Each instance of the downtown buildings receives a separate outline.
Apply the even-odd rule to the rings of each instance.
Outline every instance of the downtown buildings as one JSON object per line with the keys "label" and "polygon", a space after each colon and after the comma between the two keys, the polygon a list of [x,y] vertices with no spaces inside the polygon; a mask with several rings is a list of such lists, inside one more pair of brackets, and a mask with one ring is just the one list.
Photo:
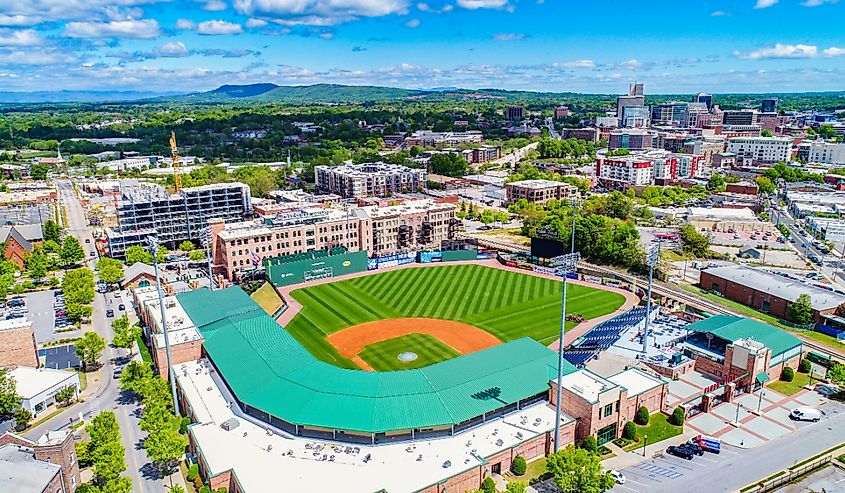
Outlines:
{"label": "downtown buildings", "polygon": [[428,172],[424,169],[409,168],[405,166],[388,164],[379,162],[354,165],[332,166],[314,166],[316,187],[318,191],[336,194],[345,198],[385,197],[393,194],[418,192],[424,190]]}

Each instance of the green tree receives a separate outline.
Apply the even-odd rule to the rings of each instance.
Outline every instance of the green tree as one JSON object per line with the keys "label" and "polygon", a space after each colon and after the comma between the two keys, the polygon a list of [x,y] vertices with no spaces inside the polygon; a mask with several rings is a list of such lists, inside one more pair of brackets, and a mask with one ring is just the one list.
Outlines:
{"label": "green tree", "polygon": [[44,242],[51,241],[61,245],[62,240],[62,228],[56,222],[51,219],[49,219],[43,223],[42,228],[42,234]]}
{"label": "green tree", "polygon": [[32,413],[28,410],[22,407],[14,413],[14,417],[16,428],[20,430],[24,429],[32,418]]}
{"label": "green tree", "polygon": [[41,279],[45,277],[48,271],[49,264],[49,260],[44,254],[42,248],[36,247],[31,255],[26,258],[26,265],[29,277],[33,279]]}
{"label": "green tree", "polygon": [[101,493],[130,493],[132,489],[132,480],[128,477],[117,477],[106,482],[101,489]]}
{"label": "green tree", "polygon": [[96,269],[98,272],[99,279],[109,284],[114,284],[120,281],[124,276],[124,266],[120,261],[115,259],[104,257],[99,260],[96,265]]}
{"label": "green tree", "polygon": [[111,440],[97,447],[93,454],[93,459],[94,463],[93,470],[95,476],[101,484],[105,484],[118,478],[121,472],[125,471],[126,465],[124,455],[124,448],[118,440]]}
{"label": "green tree", "polygon": [[583,449],[588,451],[593,454],[598,454],[598,447],[597,442],[594,436],[591,435],[584,438],[578,446]]}
{"label": "green tree", "polygon": [[57,392],[55,396],[56,401],[63,405],[68,404],[76,395],[76,388],[73,386],[68,386]]}
{"label": "green tree", "polygon": [[644,406],[642,406],[636,411],[634,421],[637,425],[644,426],[648,425],[650,418],[648,408]]}
{"label": "green tree", "polygon": [[525,482],[508,482],[506,489],[506,493],[526,493],[527,487]]}
{"label": "green tree", "polygon": [[676,426],[681,426],[684,424],[686,417],[684,408],[678,405],[673,411],[673,412],[669,419],[670,423]]}
{"label": "green tree", "polygon": [[192,261],[200,261],[206,259],[206,253],[202,250],[195,250],[189,253],[189,259]]}
{"label": "green tree", "polygon": [[459,177],[465,175],[468,169],[468,164],[464,158],[460,155],[455,153],[439,153],[431,156],[429,163],[429,169],[431,173],[452,177]]}
{"label": "green tree", "polygon": [[152,254],[146,249],[138,245],[133,245],[127,248],[125,255],[126,259],[126,265],[130,266],[136,263],[144,263],[150,265],[152,265],[154,261]]}
{"label": "green tree", "polygon": [[170,252],[167,248],[163,246],[159,246],[157,250],[156,256],[156,260],[160,263],[165,262],[166,258],[166,256],[170,254]]}
{"label": "green tree", "polygon": [[524,475],[527,468],[527,464],[525,458],[521,456],[516,456],[513,461],[511,465],[511,470],[515,475],[520,476]]}
{"label": "green tree", "polygon": [[181,486],[177,484],[172,486],[168,489],[167,493],[185,493],[184,489]]}
{"label": "green tree", "polygon": [[61,245],[57,242],[53,240],[45,240],[42,246],[44,252],[46,253],[59,254],[61,250]]}
{"label": "green tree", "polygon": [[9,374],[9,370],[4,368],[0,368],[0,421],[4,421],[10,419],[14,414],[17,409],[19,409],[22,403],[22,397],[17,393],[16,386],[16,382]]}
{"label": "green tree", "polygon": [[482,481],[481,490],[484,493],[495,493],[497,492],[495,480],[489,476]]}
{"label": "green tree", "polygon": [[776,188],[774,184],[771,179],[765,176],[758,176],[755,180],[758,187],[759,193],[771,193],[775,192]]}
{"label": "green tree", "polygon": [[801,373],[805,373],[805,374],[809,373],[812,369],[812,362],[807,359],[802,359],[799,364],[798,371]]}
{"label": "green tree", "polygon": [[683,252],[692,257],[700,258],[703,257],[707,257],[709,254],[710,241],[708,237],[698,232],[692,225],[687,224],[680,228],[680,238],[682,242],[682,248]]}
{"label": "green tree", "polygon": [[726,183],[724,177],[720,174],[713,174],[708,181],[707,189],[714,192],[719,192],[724,191],[726,187]]}
{"label": "green tree", "polygon": [[115,334],[112,340],[112,345],[115,347],[128,349],[130,359],[134,354],[134,345],[137,338],[141,332],[140,328],[135,325],[124,327],[119,329],[115,329]]}
{"label": "green tree", "polygon": [[615,480],[603,469],[598,455],[590,453],[586,450],[574,447],[570,445],[547,457],[547,470],[554,477],[555,485],[565,493],[601,493],[610,489],[615,485]]}
{"label": "green tree", "polygon": [[806,293],[801,293],[795,303],[789,304],[789,314],[791,321],[797,324],[804,325],[812,324],[814,320],[813,309],[810,296]]}
{"label": "green tree", "polygon": [[87,371],[89,365],[96,363],[99,359],[106,345],[105,340],[95,332],[89,331],[84,333],[83,337],[76,341],[76,354],[83,363],[83,369]]}
{"label": "green tree", "polygon": [[761,136],[764,137],[773,137],[774,135],[772,131],[767,129],[763,129],[761,132]]}
{"label": "green tree", "polygon": [[[827,378],[836,383],[845,383],[845,365],[840,364],[836,363],[828,369],[826,376]],[[0,397],[4,393],[0,392]]]}
{"label": "green tree", "polygon": [[779,379],[785,382],[792,382],[794,379],[794,370],[790,367],[786,366],[788,367],[784,367],[782,371]]}
{"label": "green tree", "polygon": [[489,225],[495,221],[495,216],[492,210],[486,209],[481,214],[479,218],[480,222],[481,222],[485,225]]}
{"label": "green tree", "polygon": [[50,170],[50,166],[48,164],[32,163],[29,168],[30,177],[34,180],[45,180],[47,176],[48,171]]}
{"label": "green tree", "polygon": [[633,421],[627,421],[624,426],[623,429],[622,437],[628,440],[635,440],[637,433],[637,427]]}
{"label": "green tree", "polygon": [[138,361],[131,361],[120,375],[120,382],[121,390],[130,391],[140,395],[142,387],[147,380],[153,378],[153,373],[149,364]]}
{"label": "green tree", "polygon": [[180,251],[186,252],[190,252],[194,250],[194,245],[191,241],[187,240],[182,242],[181,242],[178,247]]}
{"label": "green tree", "polygon": [[59,255],[63,265],[67,267],[81,261],[85,258],[85,253],[77,238],[69,235],[64,240],[61,251]]}
{"label": "green tree", "polygon": [[185,449],[188,444],[187,438],[181,435],[176,431],[169,428],[153,431],[144,441],[144,445],[148,458],[156,464],[164,474],[169,474],[172,470],[175,464],[184,454]]}

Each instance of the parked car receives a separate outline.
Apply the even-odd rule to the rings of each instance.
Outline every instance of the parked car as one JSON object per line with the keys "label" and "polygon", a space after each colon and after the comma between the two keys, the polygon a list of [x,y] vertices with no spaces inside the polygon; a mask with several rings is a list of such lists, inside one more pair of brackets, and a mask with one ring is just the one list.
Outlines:
{"label": "parked car", "polygon": [[688,450],[695,455],[701,456],[704,455],[704,449],[697,444],[693,443],[684,443],[679,446]]}
{"label": "parked car", "polygon": [[66,316],[66,312],[63,310],[58,310],[60,311],[56,311],[55,314],[56,317],[62,316]]}
{"label": "parked car", "polygon": [[114,317],[114,310],[110,309],[106,311],[106,317],[110,317],[108,318]]}
{"label": "parked car", "polygon": [[812,408],[808,407],[799,407],[791,411],[790,415],[789,415],[791,419],[798,421],[805,421],[818,422],[821,417],[821,412],[817,409]]}
{"label": "parked car", "polygon": [[610,469],[609,474],[613,477],[617,484],[625,484],[626,480],[624,474],[617,470],[611,470]]}
{"label": "parked car", "polygon": [[712,453],[719,454],[721,447],[721,439],[710,436],[704,435],[697,435],[689,440],[689,443],[693,443],[699,446],[705,451]]}
{"label": "parked car", "polygon": [[121,303],[121,304],[118,305],[118,310],[123,311],[125,310],[125,305]]}
{"label": "parked car", "polygon": [[818,393],[825,396],[829,396],[842,391],[842,389],[836,385],[824,383],[820,383],[815,386],[814,390]]}
{"label": "parked car", "polygon": [[687,449],[681,447],[675,446],[669,446],[666,450],[667,453],[687,460],[693,460],[693,453]]}

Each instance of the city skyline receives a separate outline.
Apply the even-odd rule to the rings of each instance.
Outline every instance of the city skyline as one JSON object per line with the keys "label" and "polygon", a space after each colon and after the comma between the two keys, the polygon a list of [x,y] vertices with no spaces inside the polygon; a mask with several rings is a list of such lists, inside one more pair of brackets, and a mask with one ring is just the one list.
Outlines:
{"label": "city skyline", "polygon": [[26,3],[0,0],[0,84],[8,91],[87,90],[203,91],[225,84],[271,82],[282,85],[329,83],[417,88],[456,87],[594,93],[620,93],[633,80],[643,81],[649,93],[718,92],[790,92],[839,90],[845,70],[845,35],[825,33],[821,26],[843,19],[843,5],[836,0],[744,0],[737,2],[710,0],[687,6],[661,0],[630,7],[595,9],[593,5],[551,0],[463,0],[416,2],[405,0],[160,0],[72,1],[34,0]]}

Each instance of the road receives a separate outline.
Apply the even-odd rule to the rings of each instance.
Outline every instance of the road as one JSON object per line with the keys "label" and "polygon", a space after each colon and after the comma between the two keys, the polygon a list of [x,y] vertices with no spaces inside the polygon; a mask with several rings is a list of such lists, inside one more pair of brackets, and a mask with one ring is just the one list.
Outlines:
{"label": "road", "polygon": [[[140,430],[139,424],[141,413],[140,407],[130,393],[120,391],[118,383],[113,376],[116,368],[122,368],[125,364],[127,353],[125,349],[117,349],[107,346],[102,357],[103,365],[96,373],[89,374],[89,385],[96,385],[98,380],[101,384],[99,390],[84,402],[76,406],[68,413],[64,413],[38,426],[25,435],[29,438],[38,439],[45,431],[67,428],[71,418],[76,420],[81,412],[87,418],[101,411],[110,410],[114,412],[119,423],[122,443],[126,450],[127,476],[133,480],[132,492],[149,493],[164,492],[164,484],[153,464],[147,459],[145,451],[141,447],[142,440],[146,433]],[[92,238],[91,229],[87,226],[83,210],[75,196],[70,182],[60,182],[58,185],[62,201],[65,205],[67,212],[67,232],[79,238],[86,252],[86,261],[93,267],[95,256],[91,257],[90,252],[95,252],[94,243],[84,243],[84,238]],[[122,302],[128,307],[131,305],[122,297],[118,301],[111,292],[106,296],[96,293],[93,305],[92,323],[93,329],[107,341],[111,341],[113,334],[109,320],[105,315],[106,309],[111,308],[119,314],[116,305]]]}
{"label": "road", "polygon": [[647,492],[652,493],[686,491],[690,489],[714,492],[736,491],[744,486],[764,478],[805,459],[845,442],[845,412],[840,404],[836,404],[833,410],[818,423],[808,424],[793,432],[753,449],[739,449],[728,446],[720,456],[705,455],[689,461],[669,456],[650,459],[639,465],[623,469],[627,479],[626,485],[614,487],[613,492]]}
{"label": "road", "polygon": [[523,158],[529,151],[534,150],[538,146],[538,142],[533,142],[521,148],[515,150],[510,153],[505,155],[498,159],[492,162],[492,164],[510,164],[511,166],[515,166],[517,162]]}

